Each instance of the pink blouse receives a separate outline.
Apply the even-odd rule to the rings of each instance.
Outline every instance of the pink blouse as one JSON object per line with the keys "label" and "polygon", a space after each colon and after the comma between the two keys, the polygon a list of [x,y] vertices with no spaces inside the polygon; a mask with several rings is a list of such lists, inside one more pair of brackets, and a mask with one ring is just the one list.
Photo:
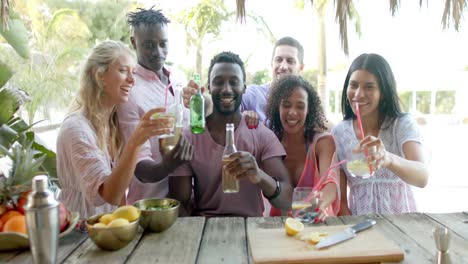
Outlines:
{"label": "pink blouse", "polygon": [[[337,198],[330,206],[326,208],[327,214],[330,216],[335,216],[339,212],[340,206],[339,176],[338,171],[339,167],[332,163],[327,173],[325,173],[326,177],[320,177],[317,164],[317,158],[315,150],[318,140],[325,137],[333,135],[326,133],[319,133],[314,136],[314,140],[309,146],[304,167],[298,183],[296,187],[313,187],[313,191],[314,190],[320,191],[326,184],[331,182],[336,184],[337,188]],[[281,216],[281,210],[274,207],[272,207],[270,212],[270,216]],[[334,157],[332,162],[336,161]]]}
{"label": "pink blouse", "polygon": [[64,203],[69,210],[79,212],[81,217],[86,218],[96,214],[113,211],[116,207],[106,202],[98,193],[99,188],[107,176],[111,174],[111,159],[109,153],[105,152],[98,148],[96,133],[87,118],[79,111],[68,116],[64,121],[60,129],[57,140],[57,172],[60,185],[62,190],[59,196],[59,200]]}

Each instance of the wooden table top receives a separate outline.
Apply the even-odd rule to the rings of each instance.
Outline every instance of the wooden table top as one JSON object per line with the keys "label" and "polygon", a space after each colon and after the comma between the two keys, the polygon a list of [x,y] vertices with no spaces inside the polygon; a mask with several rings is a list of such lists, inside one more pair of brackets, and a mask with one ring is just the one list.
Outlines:
{"label": "wooden table top", "polygon": [[[263,224],[262,228],[281,228],[285,218],[278,217],[270,218],[250,218],[232,217],[220,218],[184,217],[178,219],[176,223],[168,230],[162,233],[144,233],[140,230],[135,239],[128,246],[116,251],[105,251],[96,247],[86,234],[75,231],[60,240],[58,256],[58,263],[204,263],[253,263],[249,250],[247,235],[247,226]],[[463,213],[435,214],[412,213],[397,215],[380,215],[329,217],[324,225],[344,225],[357,223],[367,218],[374,218],[377,222],[375,227],[387,238],[393,241],[405,251],[405,259],[400,263],[432,263],[436,250],[433,235],[433,228],[445,225],[451,232],[450,256],[453,263],[468,263],[468,222],[468,215]],[[0,252],[0,263],[33,263],[29,249],[6,252]]]}

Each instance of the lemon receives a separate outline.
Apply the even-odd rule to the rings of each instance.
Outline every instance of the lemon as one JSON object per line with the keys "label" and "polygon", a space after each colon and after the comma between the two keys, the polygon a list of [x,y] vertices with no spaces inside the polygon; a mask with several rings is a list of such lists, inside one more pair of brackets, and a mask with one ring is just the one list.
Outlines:
{"label": "lemon", "polygon": [[296,235],[301,232],[304,228],[304,227],[303,223],[293,218],[287,218],[285,224],[286,235],[292,236]]}
{"label": "lemon", "polygon": [[106,214],[102,215],[99,219],[99,223],[101,223],[105,225],[109,224],[110,222],[116,218],[118,218],[115,215],[111,214]]}
{"label": "lemon", "polygon": [[113,214],[115,217],[116,218],[123,218],[131,222],[139,218],[140,213],[139,209],[133,206],[129,205],[125,206],[123,206],[116,209],[113,213]]}
{"label": "lemon", "polygon": [[309,233],[301,234],[299,238],[304,241],[306,241],[311,244],[314,245],[315,245],[320,242],[320,240],[324,237],[328,235],[328,233],[324,232],[307,232]]}
{"label": "lemon", "polygon": [[123,226],[129,224],[129,221],[127,219],[121,218],[117,218],[113,220],[106,226],[111,227],[118,227]]}
{"label": "lemon", "polygon": [[98,222],[100,223],[96,223],[92,226],[95,228],[105,228],[108,226],[106,224],[102,223]]}

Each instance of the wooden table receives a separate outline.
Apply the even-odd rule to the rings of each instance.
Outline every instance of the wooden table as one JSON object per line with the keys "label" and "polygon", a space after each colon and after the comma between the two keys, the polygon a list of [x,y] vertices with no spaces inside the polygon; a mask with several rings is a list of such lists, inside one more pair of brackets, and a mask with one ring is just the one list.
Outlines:
{"label": "wooden table", "polygon": [[[256,225],[261,221],[266,228],[281,228],[285,218],[242,218],[238,217],[220,218],[185,217],[177,220],[173,227],[162,233],[144,233],[140,231],[135,239],[128,246],[116,251],[104,251],[96,247],[86,234],[75,231],[60,240],[58,259],[59,263],[202,263],[253,263],[249,251],[246,231],[250,225]],[[354,224],[366,218],[372,217],[378,221],[375,227],[385,236],[400,246],[405,252],[405,259],[402,263],[431,263],[436,250],[432,232],[435,227],[444,226],[450,229],[452,234],[451,238],[450,255],[453,263],[468,263],[468,223],[463,222],[468,219],[468,215],[463,213],[435,214],[412,213],[399,215],[378,215],[338,217],[328,218],[324,225],[333,225]],[[28,250],[0,253],[0,263],[32,263],[31,254]]]}

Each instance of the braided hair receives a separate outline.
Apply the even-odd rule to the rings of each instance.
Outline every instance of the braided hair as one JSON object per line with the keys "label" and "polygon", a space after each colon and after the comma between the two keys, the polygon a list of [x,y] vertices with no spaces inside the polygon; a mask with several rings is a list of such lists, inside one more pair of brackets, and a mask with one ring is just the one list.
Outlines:
{"label": "braided hair", "polygon": [[137,9],[137,11],[128,13],[128,17],[127,21],[128,25],[134,28],[138,27],[142,25],[149,26],[157,24],[166,24],[170,23],[170,21],[161,11],[163,10],[153,10],[154,6],[149,9],[148,10],[140,8]]}

